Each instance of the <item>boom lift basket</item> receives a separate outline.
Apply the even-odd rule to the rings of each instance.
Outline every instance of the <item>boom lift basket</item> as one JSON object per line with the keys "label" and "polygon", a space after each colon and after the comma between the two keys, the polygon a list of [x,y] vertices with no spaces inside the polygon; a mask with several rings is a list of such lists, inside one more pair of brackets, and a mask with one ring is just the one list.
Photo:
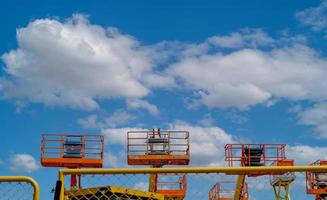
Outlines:
{"label": "boom lift basket", "polygon": [[49,167],[61,167],[74,168],[91,167],[98,168],[103,166],[103,162],[104,135],[85,135],[63,134],[43,134],[41,142],[41,162],[42,166]]}
{"label": "boom lift basket", "polygon": [[190,160],[189,141],[189,132],[185,131],[162,131],[159,129],[155,129],[151,131],[131,131],[127,132],[127,156],[129,165],[151,165],[159,167],[165,165],[188,165]]}

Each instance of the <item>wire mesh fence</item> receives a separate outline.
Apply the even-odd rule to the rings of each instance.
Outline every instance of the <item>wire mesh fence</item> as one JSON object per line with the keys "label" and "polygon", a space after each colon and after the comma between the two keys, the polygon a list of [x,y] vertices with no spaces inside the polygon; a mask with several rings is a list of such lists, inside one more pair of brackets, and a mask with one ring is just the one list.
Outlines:
{"label": "wire mesh fence", "polygon": [[[212,200],[227,199],[233,199],[236,187],[237,175],[228,175],[216,172],[203,173],[195,172],[166,172],[151,172],[136,172],[135,174],[132,168],[131,171],[126,173],[122,172],[109,173],[95,170],[95,173],[90,172],[84,173],[78,173],[78,171],[73,173],[65,172],[62,179],[64,184],[63,200],[102,200],[104,199],[115,200],[179,200],[183,199],[188,200],[197,200],[208,199]],[[269,174],[256,177],[246,177],[245,189],[247,195],[240,199],[244,200],[253,199],[258,199],[273,200],[275,197]],[[300,176],[298,181],[291,184],[291,196],[298,200],[305,200],[312,199],[315,197],[306,194],[305,185],[305,179]],[[76,185],[71,186],[71,178],[72,174],[77,176],[72,179],[77,179]],[[219,182],[219,189],[213,190],[213,189]],[[221,193],[214,194],[215,191]],[[249,191],[247,194],[247,188]]]}
{"label": "wire mesh fence", "polygon": [[182,199],[191,200],[208,199],[210,189],[215,183],[223,177],[218,174],[169,174],[161,174],[153,175],[153,180],[151,184],[151,174],[117,174],[107,175],[103,174],[89,175],[80,175],[80,184],[75,187],[70,187],[70,182],[71,178],[68,174],[65,178],[65,197],[72,200],[86,200],[90,199],[95,200],[99,199],[122,200],[157,200],[161,199],[168,200],[173,200]]}
{"label": "wire mesh fence", "polygon": [[38,200],[39,198],[39,191],[37,183],[34,180],[27,177],[0,177],[0,199],[3,200]]}

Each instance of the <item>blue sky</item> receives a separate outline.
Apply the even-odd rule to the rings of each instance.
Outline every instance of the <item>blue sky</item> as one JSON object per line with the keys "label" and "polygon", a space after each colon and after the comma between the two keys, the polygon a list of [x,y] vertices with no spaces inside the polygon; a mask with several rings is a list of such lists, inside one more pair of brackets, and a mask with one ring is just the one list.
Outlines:
{"label": "blue sky", "polygon": [[[59,1],[10,1],[0,6],[0,24],[2,28],[0,35],[0,113],[2,144],[0,174],[22,174],[34,177],[42,186],[42,199],[49,199],[49,192],[56,180],[56,170],[39,167],[40,145],[40,134],[45,133],[106,133],[106,167],[117,167],[126,165],[124,137],[126,130],[140,128],[150,129],[154,127],[188,129],[193,135],[192,165],[223,165],[223,145],[228,142],[285,143],[289,145],[288,155],[299,164],[306,164],[318,159],[327,159],[321,152],[326,151],[327,127],[325,123],[327,116],[327,66],[327,15],[327,1],[321,1],[254,1],[170,1],[87,1]],[[294,192],[295,199],[308,199],[297,185]],[[257,191],[256,198],[267,193],[273,195],[270,189]],[[200,141],[200,137],[211,138]]]}

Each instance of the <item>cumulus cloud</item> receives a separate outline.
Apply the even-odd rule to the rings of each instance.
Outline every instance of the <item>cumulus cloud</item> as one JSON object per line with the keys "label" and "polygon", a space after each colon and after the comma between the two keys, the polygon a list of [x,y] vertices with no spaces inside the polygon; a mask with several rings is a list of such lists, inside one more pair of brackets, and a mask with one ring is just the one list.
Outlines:
{"label": "cumulus cloud", "polygon": [[184,57],[178,62],[171,65],[167,71],[173,76],[184,84],[184,87],[197,91],[196,97],[200,102],[209,107],[217,107],[221,108],[236,107],[240,109],[246,109],[253,105],[262,104],[268,104],[275,99],[285,98],[291,100],[308,100],[319,101],[327,98],[327,93],[321,92],[326,90],[327,84],[326,79],[327,71],[326,67],[327,62],[322,58],[312,49],[302,44],[294,44],[289,46],[272,48],[266,51],[246,48],[237,50],[228,53],[214,52],[216,53],[208,52],[201,55]]}
{"label": "cumulus cloud", "polygon": [[270,46],[274,44],[275,40],[268,35],[263,31],[260,29],[244,29],[239,32],[234,32],[226,36],[214,36],[208,39],[207,42],[208,43],[212,45],[224,48],[245,48],[243,47],[255,48],[265,46]]}
{"label": "cumulus cloud", "polygon": [[214,119],[211,115],[212,114],[208,113],[204,115],[203,118],[198,121],[198,124],[202,126],[211,126],[213,125],[215,120]]}
{"label": "cumulus cloud", "polygon": [[127,106],[132,109],[143,109],[147,110],[150,114],[157,116],[160,113],[158,108],[154,105],[144,100],[136,99],[128,99],[127,102]]}
{"label": "cumulus cloud", "polygon": [[225,156],[224,152],[224,148],[226,144],[235,143],[239,142],[231,135],[227,133],[222,129],[218,127],[214,126],[196,126],[183,122],[177,122],[171,125],[171,129],[178,130],[186,130],[190,132],[190,142],[191,164],[197,166],[201,165],[202,166],[206,166],[225,165],[224,156]]}
{"label": "cumulus cloud", "polygon": [[327,155],[321,152],[325,152],[327,151],[327,147],[322,147],[303,145],[296,145],[294,146],[288,146],[287,149],[287,157],[290,159],[294,159],[297,165],[307,165],[312,163],[317,160],[327,160]]}
{"label": "cumulus cloud", "polygon": [[[243,110],[259,104],[270,106],[280,99],[287,99],[292,101],[305,100],[316,102],[321,102],[327,100],[327,78],[327,61],[313,49],[307,46],[301,36],[295,36],[283,35],[277,39],[271,37],[261,29],[245,29],[225,35],[217,35],[206,39],[201,43],[193,43],[178,41],[161,42],[148,46],[141,45],[138,40],[129,35],[121,33],[114,28],[106,28],[90,23],[87,18],[81,15],[76,15],[64,21],[53,19],[40,19],[32,21],[25,27],[17,29],[17,38],[18,48],[10,51],[1,56],[5,65],[4,69],[5,73],[0,79],[0,98],[14,99],[22,105],[26,102],[42,103],[49,106],[66,106],[80,109],[93,110],[100,107],[99,100],[123,98],[126,102],[127,110],[143,109],[154,115],[159,115],[160,111],[156,106],[143,99],[156,88],[173,89],[190,92],[195,94],[187,97],[188,107],[193,108],[205,105],[211,108],[226,108],[235,107]],[[109,122],[114,128],[132,119],[126,112],[118,112],[110,118],[100,121],[93,115],[79,121],[83,126],[105,128]],[[326,128],[322,125],[304,120],[300,123],[307,125],[315,125],[320,132]],[[320,7],[324,8],[327,3],[323,2]]]}
{"label": "cumulus cloud", "polygon": [[30,173],[35,171],[39,169],[39,164],[38,166],[37,162],[33,156],[28,154],[16,154],[12,156],[10,160],[10,170],[11,170],[15,172],[26,172]]}
{"label": "cumulus cloud", "polygon": [[77,122],[79,124],[84,128],[91,129],[97,129],[112,128],[120,126],[125,125],[132,121],[136,118],[133,114],[131,114],[124,110],[117,110],[111,114],[109,117],[105,117],[104,119],[99,118],[98,115],[94,114],[89,116],[85,118],[78,119]]}
{"label": "cumulus cloud", "polygon": [[[128,35],[123,34],[112,28],[105,28],[91,24],[85,16],[79,15],[75,15],[71,18],[63,22],[53,19],[40,19],[33,21],[26,26],[17,30],[17,38],[18,48],[2,55],[2,59],[5,65],[6,78],[0,78],[0,87],[2,96],[6,98],[12,98],[30,101],[40,103],[51,106],[68,106],[74,108],[91,110],[99,107],[97,100],[122,97],[135,98],[144,97],[149,93],[149,89],[142,81],[144,77],[152,73],[154,54],[147,47],[143,46],[134,38]],[[159,80],[160,75],[156,74]]]}
{"label": "cumulus cloud", "polygon": [[104,165],[110,167],[127,167],[126,157],[126,153],[125,151],[115,152],[106,151],[104,154]]}
{"label": "cumulus cloud", "polygon": [[321,2],[321,4],[316,7],[308,8],[304,10],[300,11],[299,10],[296,14],[296,17],[303,25],[311,27],[313,31],[318,31],[326,29],[327,25],[327,1],[325,0]]}
{"label": "cumulus cloud", "polygon": [[316,104],[312,107],[307,108],[307,109],[302,111],[298,111],[298,116],[299,118],[298,123],[301,124],[310,126],[314,127],[314,129],[317,135],[322,138],[327,138],[327,127],[326,123],[327,119],[327,103],[325,102],[321,102],[323,103],[318,103]]}

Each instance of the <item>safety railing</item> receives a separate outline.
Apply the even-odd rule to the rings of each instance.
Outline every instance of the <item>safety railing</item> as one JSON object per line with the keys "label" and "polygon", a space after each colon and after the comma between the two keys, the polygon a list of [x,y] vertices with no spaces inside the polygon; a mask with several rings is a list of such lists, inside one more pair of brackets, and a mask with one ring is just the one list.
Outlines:
{"label": "safety railing", "polygon": [[[306,171],[306,189],[308,194],[312,194],[317,195],[325,194],[327,197],[327,172],[312,171],[308,171],[307,173]],[[313,166],[326,166],[327,168],[327,160],[318,160],[311,164]]]}
{"label": "safety railing", "polygon": [[[278,174],[274,174],[270,176],[270,183],[272,186],[282,184],[282,185],[286,185],[292,183],[296,178],[296,176],[294,172],[286,172],[288,173]],[[279,161],[274,161],[272,164],[272,166],[294,166],[294,160],[277,160]]]}
{"label": "safety railing", "polygon": [[23,176],[0,176],[0,199],[7,200],[39,200],[39,186],[37,182],[33,179],[29,177]]}
{"label": "safety railing", "polygon": [[72,168],[87,167],[102,167],[103,159],[104,139],[104,135],[92,135],[60,134],[43,134],[41,141],[41,162],[43,166],[50,167],[68,167]]}
{"label": "safety railing", "polygon": [[189,132],[185,131],[162,131],[157,129],[152,131],[131,131],[127,132],[127,143],[128,165],[152,165],[152,162],[160,162],[162,166],[168,164],[179,165],[186,165],[189,163],[190,155],[190,145]]}
{"label": "safety railing", "polygon": [[232,200],[234,196],[235,190],[235,181],[224,181],[217,182],[211,189],[209,192],[209,200],[226,200],[228,199]]}
{"label": "safety railing", "polygon": [[162,194],[166,196],[172,196],[170,197],[177,196],[185,196],[187,188],[186,190],[187,185],[186,176],[185,174],[165,174],[157,176],[157,178],[155,192]]}
{"label": "safety railing", "polygon": [[[211,168],[207,167],[199,168],[140,168],[106,169],[64,169],[59,171],[59,176],[56,190],[56,194],[58,194],[58,199],[63,200],[83,199],[86,200],[90,199],[95,200],[108,198],[106,199],[114,199],[120,197],[129,200],[153,200],[163,198],[166,200],[170,198],[162,194],[153,192],[149,192],[149,178],[151,174],[161,175],[168,174],[186,174],[187,178],[187,189],[186,196],[182,199],[189,200],[207,199],[209,191],[216,182],[223,179],[225,175],[240,175],[258,173],[269,174],[281,174],[291,172],[304,172],[309,171],[327,173],[327,166],[261,166],[259,167],[219,167]],[[70,188],[69,184],[71,175],[81,176],[81,188]]]}
{"label": "safety railing", "polygon": [[286,145],[284,144],[227,144],[225,147],[225,159],[230,167],[235,166],[266,166],[271,164],[272,162],[284,160],[286,159],[285,153],[285,149]]}

